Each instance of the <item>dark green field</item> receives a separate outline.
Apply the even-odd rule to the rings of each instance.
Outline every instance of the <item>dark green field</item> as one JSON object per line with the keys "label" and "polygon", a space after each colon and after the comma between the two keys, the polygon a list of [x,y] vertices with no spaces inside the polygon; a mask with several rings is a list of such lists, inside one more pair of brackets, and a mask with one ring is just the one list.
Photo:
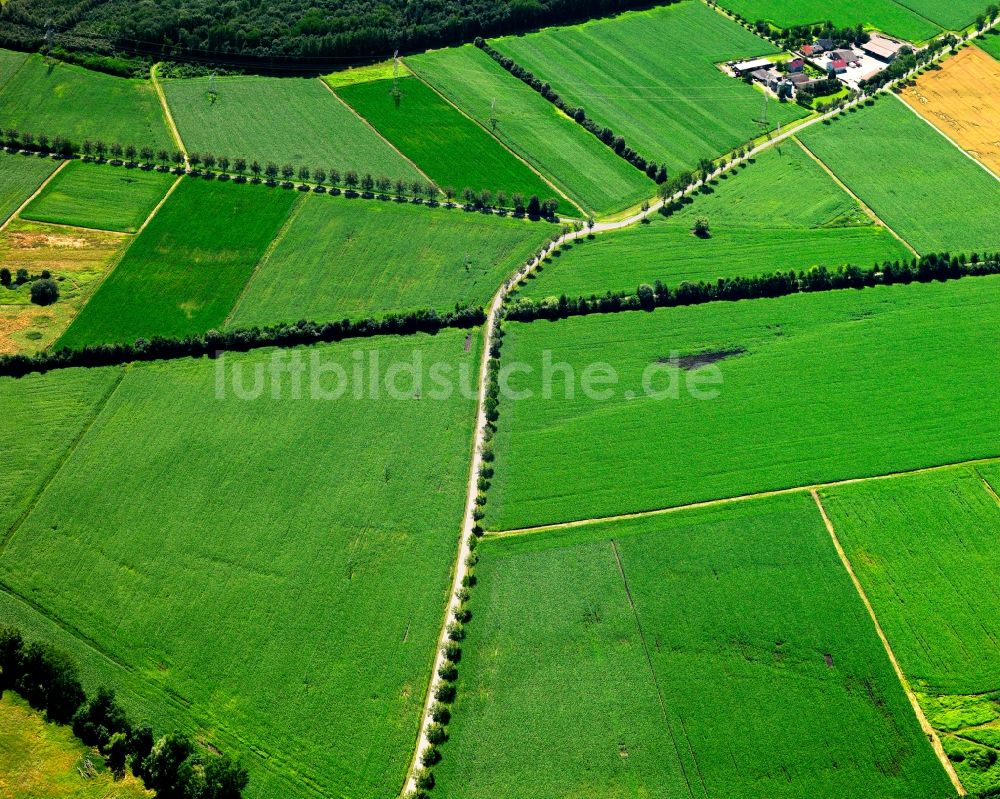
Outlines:
{"label": "dark green field", "polygon": [[186,179],[160,210],[57,344],[73,347],[110,342],[128,342],[157,335],[176,336],[204,332],[222,324],[267,247],[285,221],[297,195],[287,190]]}

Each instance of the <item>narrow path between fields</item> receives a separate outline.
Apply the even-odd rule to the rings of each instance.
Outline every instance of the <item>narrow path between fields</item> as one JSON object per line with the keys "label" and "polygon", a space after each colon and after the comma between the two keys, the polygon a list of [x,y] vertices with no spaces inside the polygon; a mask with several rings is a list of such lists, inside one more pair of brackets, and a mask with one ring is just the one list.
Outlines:
{"label": "narrow path between fields", "polygon": [[992,497],[996,501],[999,506],[1000,504],[1000,496],[989,482],[986,480],[978,469],[974,469],[976,475],[982,483],[984,488]]}
{"label": "narrow path between fields", "polygon": [[160,64],[158,61],[151,69],[151,81],[159,98],[161,106],[163,112],[176,147],[184,155],[184,160],[185,168],[189,167],[188,154],[172,115],[163,89],[158,77],[158,71]]}
{"label": "narrow path between fields", "polygon": [[587,215],[587,211],[560,188],[553,183],[549,178],[516,152],[479,121],[467,113],[454,102],[407,65],[411,75],[422,83],[456,111],[486,133],[491,139],[495,141],[516,160],[523,164],[555,192],[583,215]]}
{"label": "narrow path between fields", "polygon": [[754,500],[822,489],[851,485],[859,483],[903,478],[952,469],[1000,462],[1000,455],[987,458],[977,459],[865,477],[851,478],[835,481],[779,489],[702,501],[680,505],[627,513],[497,531],[487,531],[484,535],[493,538],[535,534],[611,522],[639,519]]}
{"label": "narrow path between fields", "polygon": [[955,789],[960,796],[965,796],[967,793],[944,750],[937,733],[928,721],[901,668],[877,617],[873,607],[862,586],[827,514],[816,489],[811,489],[811,494],[820,513],[839,557],[864,605],[867,610],[894,670],[919,722],[942,766],[948,775]]}
{"label": "narrow path between fields", "polygon": [[68,159],[61,162],[48,177],[46,177],[38,187],[0,226],[0,232],[3,232],[14,220],[18,218],[28,205],[36,199],[47,186],[68,164]]}
{"label": "narrow path between fields", "polygon": [[812,151],[797,137],[792,138],[808,157],[814,161],[842,190],[851,197],[874,222],[885,229],[902,244],[913,256],[919,257],[917,250],[906,240],[891,227],[869,206],[844,183],[833,171],[829,166]]}
{"label": "narrow path between fields", "polygon": [[378,139],[382,141],[403,160],[411,165],[424,179],[429,184],[437,187],[437,183],[430,178],[415,162],[403,153],[390,141],[384,136],[364,117],[359,113],[348,103],[339,96],[334,89],[321,78],[316,78],[327,91],[355,117],[363,123]]}

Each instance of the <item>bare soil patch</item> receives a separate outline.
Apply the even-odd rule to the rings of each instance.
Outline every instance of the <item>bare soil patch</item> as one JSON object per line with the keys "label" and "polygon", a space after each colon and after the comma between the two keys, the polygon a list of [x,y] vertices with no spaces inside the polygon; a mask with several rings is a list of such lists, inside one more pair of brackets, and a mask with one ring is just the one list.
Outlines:
{"label": "bare soil patch", "polygon": [[744,354],[747,350],[742,347],[735,347],[726,349],[680,356],[662,357],[657,359],[657,363],[672,365],[686,371],[693,370]]}

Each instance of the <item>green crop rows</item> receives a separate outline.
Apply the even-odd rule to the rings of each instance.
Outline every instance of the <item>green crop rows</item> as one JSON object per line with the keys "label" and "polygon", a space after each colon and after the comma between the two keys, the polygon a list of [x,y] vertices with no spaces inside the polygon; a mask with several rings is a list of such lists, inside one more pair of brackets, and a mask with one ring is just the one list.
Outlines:
{"label": "green crop rows", "polygon": [[0,224],[6,221],[17,209],[41,184],[57,166],[56,162],[46,159],[9,154],[0,152]]}
{"label": "green crop rows", "polygon": [[[491,490],[486,520],[488,529],[505,529],[629,512],[996,455],[1000,415],[983,413],[982,398],[1000,390],[1000,345],[990,321],[1000,312],[1000,277],[987,277],[939,285],[911,285],[659,310],[654,312],[576,317],[556,323],[508,323],[504,356],[533,370],[512,372],[509,385],[517,398],[500,403],[503,422],[496,440],[497,477]],[[590,393],[583,390],[585,368],[603,362],[614,368],[619,382],[611,386],[594,382]],[[672,365],[680,359],[705,354],[722,357],[709,374]],[[564,362],[574,370],[573,397],[567,398]],[[548,399],[545,390],[545,364],[550,375]]]}
{"label": "green crop rows", "polygon": [[673,515],[483,542],[474,603],[475,619],[462,661],[463,681],[438,777],[442,796],[466,799],[547,799],[552,796],[651,797],[842,797],[848,795],[909,798],[950,796],[950,787],[921,734],[863,606],[842,567],[811,497],[799,495]]}
{"label": "green crop rows", "polygon": [[467,214],[459,210],[435,210],[402,203],[366,203],[312,195],[305,198],[286,233],[258,271],[231,318],[232,326],[243,327],[309,319],[317,321],[374,316],[432,308],[444,313],[458,304],[485,306],[503,280],[535,252],[555,228],[548,224]]}
{"label": "green crop rows", "polygon": [[[701,157],[711,158],[737,147],[761,132],[753,120],[760,116],[763,97],[758,91],[725,75],[716,65],[722,61],[776,53],[775,48],[699,2],[682,3],[565,28],[552,28],[530,35],[496,40],[494,46],[553,87],[568,104],[583,107],[590,119],[609,127],[641,155],[658,163],[665,162],[670,172],[693,168]],[[772,104],[769,113],[774,123],[786,124],[806,114],[799,106]]]}
{"label": "green crop rows", "polygon": [[122,260],[60,340],[60,345],[73,346],[111,342],[129,342],[158,335],[181,335],[204,332],[223,323],[268,246],[287,217],[297,195],[277,189],[190,180],[185,180],[129,249]]}
{"label": "green crop rows", "polygon": [[[940,28],[910,8],[916,4],[912,2],[902,3],[895,0],[807,0],[725,0],[722,4],[726,9],[751,21],[764,20],[781,27],[830,21],[837,27],[853,27],[861,23],[914,42],[926,40],[940,32]],[[939,7],[944,4],[932,3]]]}
{"label": "green crop rows", "polygon": [[45,189],[22,213],[22,217],[31,220],[122,232],[135,232],[143,223],[177,177],[157,171],[123,168],[110,172],[102,166],[73,160],[47,185]]}

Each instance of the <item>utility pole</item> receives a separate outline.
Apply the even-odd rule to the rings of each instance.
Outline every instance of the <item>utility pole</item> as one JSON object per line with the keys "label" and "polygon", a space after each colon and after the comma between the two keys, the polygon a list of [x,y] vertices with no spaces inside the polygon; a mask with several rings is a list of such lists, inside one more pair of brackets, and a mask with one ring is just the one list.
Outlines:
{"label": "utility pole", "polygon": [[44,48],[47,56],[52,50],[54,38],[54,32],[53,23],[50,17],[46,22],[45,44]]}
{"label": "utility pole", "polygon": [[215,103],[217,99],[216,80],[216,74],[213,70],[209,77],[208,88],[208,93],[211,105]]}
{"label": "utility pole", "polygon": [[393,60],[393,85],[390,94],[393,98],[396,106],[400,107],[402,93],[398,86],[399,68],[398,48],[394,53]]}
{"label": "utility pole", "polygon": [[491,106],[491,111],[489,119],[490,124],[494,133],[495,133],[498,125],[498,120],[496,116],[496,98],[493,98]]}
{"label": "utility pole", "polygon": [[766,86],[763,89],[763,102],[761,115],[758,119],[754,120],[763,130],[765,134],[769,134],[768,109],[768,103],[769,99]]}

